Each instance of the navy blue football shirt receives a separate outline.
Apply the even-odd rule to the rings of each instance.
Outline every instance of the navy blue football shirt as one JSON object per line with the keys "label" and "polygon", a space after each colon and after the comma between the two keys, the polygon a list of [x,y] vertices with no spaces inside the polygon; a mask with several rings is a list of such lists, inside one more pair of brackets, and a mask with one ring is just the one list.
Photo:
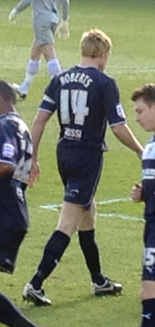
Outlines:
{"label": "navy blue football shirt", "polygon": [[30,134],[27,125],[23,121],[18,114],[14,113],[9,113],[0,116],[0,162],[4,163],[8,163],[14,166],[15,168],[13,179],[15,179],[22,183],[27,184],[29,176],[31,165],[32,146],[32,142]]}
{"label": "navy blue football shirt", "polygon": [[54,77],[46,89],[42,102],[38,110],[44,110],[53,113],[56,109],[57,111],[60,128],[60,137],[59,142],[64,142],[65,145],[92,148],[97,148],[102,149],[103,147],[107,123],[107,121],[111,127],[118,124],[122,124],[126,123],[124,111],[120,102],[119,91],[114,79],[92,67],[85,67],[76,66]]}

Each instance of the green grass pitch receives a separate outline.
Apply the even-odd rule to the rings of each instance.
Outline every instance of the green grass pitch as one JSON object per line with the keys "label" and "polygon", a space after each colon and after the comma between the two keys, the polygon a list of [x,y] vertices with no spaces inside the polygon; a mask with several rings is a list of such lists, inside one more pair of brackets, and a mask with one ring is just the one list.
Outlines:
{"label": "green grass pitch", "polygon": [[[16,271],[12,277],[1,274],[1,290],[9,296],[22,310],[27,316],[40,326],[71,327],[102,327],[138,327],[140,323],[140,301],[139,296],[140,290],[143,219],[143,204],[134,204],[129,200],[132,184],[141,179],[141,164],[136,155],[119,143],[108,128],[107,137],[109,150],[105,155],[105,165],[96,196],[97,201],[104,204],[98,204],[97,239],[100,249],[103,272],[117,281],[122,282],[124,289],[121,297],[94,298],[90,293],[90,279],[81,253],[78,244],[77,235],[73,237],[71,244],[57,268],[44,284],[47,294],[53,301],[53,306],[46,308],[37,308],[30,304],[23,303],[21,296],[24,285],[28,282],[34,272],[41,257],[43,248],[46,241],[56,226],[59,212],[39,207],[48,205],[62,203],[63,189],[56,167],[55,149],[58,133],[58,126],[55,117],[49,122],[41,144],[40,153],[41,174],[40,181],[27,194],[30,216],[30,227],[29,232],[20,250]],[[154,20],[155,4],[154,0],[95,0],[71,0],[70,25],[71,37],[67,40],[55,40],[57,53],[63,69],[78,63],[80,58],[79,43],[82,32],[91,28],[97,27],[104,30],[112,39],[113,45],[112,53],[107,66],[106,72],[115,77],[120,88],[122,101],[127,117],[129,125],[140,141],[144,144],[151,135],[142,130],[135,121],[133,106],[130,99],[132,91],[143,84],[149,82],[155,82],[155,43]],[[16,24],[9,23],[7,18],[9,12],[18,1],[12,0],[0,0],[0,78],[19,83],[23,80],[33,38],[31,22],[31,10],[27,9],[17,17]],[[25,101],[18,101],[17,109],[30,127],[42,97],[44,89],[49,80],[44,59],[42,65]],[[122,199],[119,203],[116,199]]]}

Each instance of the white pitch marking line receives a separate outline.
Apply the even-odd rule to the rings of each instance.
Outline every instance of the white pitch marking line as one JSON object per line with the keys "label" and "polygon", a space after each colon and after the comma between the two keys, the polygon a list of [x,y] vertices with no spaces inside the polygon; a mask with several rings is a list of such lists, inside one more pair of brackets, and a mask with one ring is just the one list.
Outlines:
{"label": "white pitch marking line", "polygon": [[[96,201],[96,204],[98,205],[111,204],[111,203],[126,202],[131,201],[131,198],[127,197],[125,198],[108,199],[106,200]],[[56,211],[62,207],[62,204],[49,204],[45,205],[41,205],[40,207],[42,208],[51,210]]]}
{"label": "white pitch marking line", "polygon": [[101,217],[108,218],[120,218],[124,220],[127,220],[140,221],[144,222],[144,219],[134,216],[124,215],[120,213],[99,213],[98,211],[97,215]]}
{"label": "white pitch marking line", "polygon": [[117,198],[113,199],[115,198],[111,199],[104,200],[98,201],[96,201],[96,204],[100,205],[107,204],[115,203],[122,202],[127,202],[131,201],[131,198],[129,197],[125,197],[127,198]]}
{"label": "white pitch marking line", "polygon": [[[134,216],[125,215],[121,213],[108,213],[98,212],[97,215],[101,217],[108,218],[120,218],[126,220],[141,221],[145,221],[142,218]],[[96,201],[96,204],[99,205],[104,205],[109,204],[122,202],[126,202],[131,201],[131,198],[127,197],[125,198],[108,199],[106,200]],[[59,211],[59,210],[62,206],[62,204],[49,204],[47,205],[41,205],[40,208],[41,208],[54,211]]]}

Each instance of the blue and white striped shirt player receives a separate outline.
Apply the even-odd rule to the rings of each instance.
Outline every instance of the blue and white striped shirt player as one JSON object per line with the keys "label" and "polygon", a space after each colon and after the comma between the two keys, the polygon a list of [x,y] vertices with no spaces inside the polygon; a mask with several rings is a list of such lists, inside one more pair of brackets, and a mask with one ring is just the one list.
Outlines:
{"label": "blue and white striped shirt player", "polygon": [[155,215],[155,136],[153,136],[146,145],[143,152],[142,159],[142,175],[143,193],[143,197],[146,204],[145,214],[145,218],[148,219],[154,215]]}

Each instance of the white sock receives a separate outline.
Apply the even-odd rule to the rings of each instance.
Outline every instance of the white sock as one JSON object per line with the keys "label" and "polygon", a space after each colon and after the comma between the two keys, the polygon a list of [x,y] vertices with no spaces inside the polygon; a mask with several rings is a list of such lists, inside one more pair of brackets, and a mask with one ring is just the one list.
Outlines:
{"label": "white sock", "polygon": [[40,61],[36,60],[34,60],[30,59],[28,63],[27,68],[26,74],[24,82],[20,85],[19,90],[19,91],[23,93],[27,93],[27,92],[31,85],[33,81],[33,80],[39,69],[40,63]]}
{"label": "white sock", "polygon": [[61,68],[59,62],[57,58],[54,58],[47,62],[47,68],[50,75],[52,77],[60,73],[61,72]]}

